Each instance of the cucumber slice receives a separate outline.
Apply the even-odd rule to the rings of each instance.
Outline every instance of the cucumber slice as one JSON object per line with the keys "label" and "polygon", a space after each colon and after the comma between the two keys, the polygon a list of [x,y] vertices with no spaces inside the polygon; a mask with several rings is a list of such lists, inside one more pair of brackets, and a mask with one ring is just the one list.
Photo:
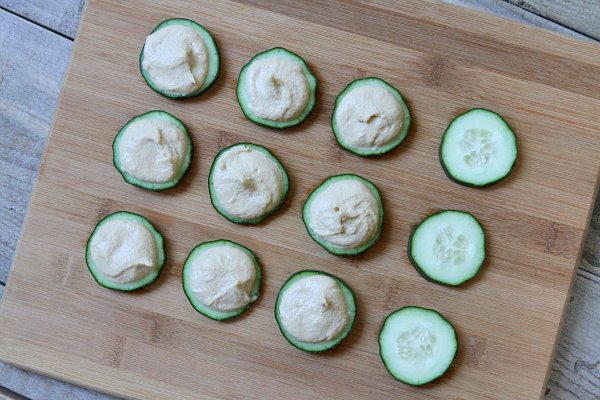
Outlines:
{"label": "cucumber slice", "polygon": [[[128,121],[120,130],[113,141],[112,150],[113,148],[113,164],[127,183],[146,189],[157,191],[168,189],[176,186],[188,172],[191,165],[193,149],[193,145],[186,126],[178,119],[169,113],[161,110],[153,110],[137,116]],[[127,173],[122,166],[118,149],[124,133],[132,123],[143,119],[150,119],[163,120],[174,125],[183,132],[187,142],[185,154],[178,172],[174,175],[172,179],[166,182],[149,182],[138,179]]]}
{"label": "cucumber slice", "polygon": [[142,48],[139,58],[139,68],[142,75],[147,84],[151,89],[165,97],[176,100],[181,99],[196,97],[202,94],[215,84],[220,72],[220,55],[215,40],[208,30],[196,22],[188,19],[177,18],[169,19],[162,22],[152,30],[151,34],[170,26],[176,25],[180,25],[193,28],[199,33],[203,40],[208,52],[208,68],[204,82],[198,89],[188,94],[173,93],[159,88],[153,80],[147,70],[143,68],[144,52],[144,48]]}
{"label": "cucumber slice", "polygon": [[[383,223],[384,212],[380,194],[378,190],[374,184],[368,180],[360,176],[352,174],[342,174],[334,176],[328,178],[317,187],[309,196],[304,204],[302,215],[303,221],[306,229],[311,238],[331,254],[338,255],[356,255],[363,252],[375,244],[379,240]],[[347,248],[334,245],[321,237],[311,226],[311,210],[313,203],[324,190],[334,183],[347,180],[355,180],[364,184],[369,190],[373,196],[378,206],[378,219],[374,234],[367,242],[356,248]]]}
{"label": "cucumber slice", "polygon": [[466,212],[453,210],[447,210],[429,216],[414,229],[409,239],[408,248],[408,255],[412,264],[423,277],[429,281],[448,286],[457,286],[475,277],[483,265],[485,258],[485,233],[482,226],[472,214]]}
{"label": "cucumber slice", "polygon": [[226,320],[238,316],[244,312],[251,306],[252,302],[245,306],[238,309],[225,311],[215,309],[201,302],[194,293],[191,288],[190,277],[193,261],[205,251],[212,247],[225,246],[230,246],[241,250],[250,256],[254,264],[256,271],[256,277],[249,296],[255,299],[259,296],[259,292],[261,287],[262,274],[260,265],[255,255],[251,250],[240,244],[229,240],[221,239],[202,243],[194,248],[185,260],[182,273],[183,290],[190,303],[196,311],[211,319],[218,321]]}
{"label": "cucumber slice", "polygon": [[[158,277],[166,261],[166,254],[164,248],[164,239],[162,234],[156,230],[149,220],[140,215],[131,212],[123,211],[118,211],[107,216],[97,223],[86,244],[86,263],[90,272],[98,284],[106,288],[122,291],[131,291],[143,288],[153,283]],[[110,280],[100,271],[92,260],[91,251],[91,242],[99,228],[104,224],[113,220],[129,220],[138,222],[144,225],[151,233],[155,241],[157,253],[157,266],[154,271],[145,276],[137,282],[125,283],[118,283]]]}
{"label": "cucumber slice", "polygon": [[483,187],[491,185],[505,178],[511,171],[516,161],[517,155],[517,146],[515,134],[503,118],[498,114],[490,110],[475,108],[456,117],[449,125],[443,136],[439,153],[440,160],[445,173],[452,180],[463,185],[473,187]]}
{"label": "cucumber slice", "polygon": [[[241,142],[230,146],[220,150],[215,157],[210,170],[208,182],[210,199],[213,206],[217,212],[230,221],[239,224],[258,224],[281,208],[285,201],[289,188],[289,179],[286,171],[281,163],[269,150],[262,146],[251,143]],[[281,174],[282,182],[282,193],[279,201],[263,214],[255,217],[247,218],[234,215],[226,209],[225,205],[221,202],[216,193],[215,184],[215,172],[220,158],[229,151],[239,146],[244,146],[259,152],[267,157],[276,167]],[[249,173],[253,173],[257,171],[246,171]],[[254,177],[258,180],[261,177]]]}
{"label": "cucumber slice", "polygon": [[[286,280],[279,291],[276,299],[275,308],[275,319],[282,334],[288,342],[298,349],[308,352],[322,352],[331,349],[340,343],[343,339],[347,337],[353,327],[356,315],[356,307],[355,298],[352,289],[341,279],[333,275],[323,271],[313,270],[303,270],[295,273]],[[328,341],[314,343],[301,341],[297,339],[286,330],[281,321],[281,317],[279,311],[282,298],[286,290],[294,283],[305,278],[314,275],[324,275],[333,278],[338,284],[345,298],[349,315],[348,321],[346,326],[336,338]]]}
{"label": "cucumber slice", "polygon": [[395,379],[412,386],[420,386],[435,380],[442,376],[449,368],[456,356],[458,347],[457,337],[453,325],[435,310],[413,306],[407,306],[392,312],[385,320],[379,335],[379,346],[380,356],[386,369]]}
{"label": "cucumber slice", "polygon": [[[382,79],[373,77],[366,77],[368,78],[358,79],[353,81],[337,96],[331,122],[332,130],[339,145],[343,148],[354,154],[365,157],[381,155],[391,151],[400,145],[405,139],[410,128],[411,120],[410,112],[400,91],[389,84]],[[389,142],[379,146],[363,147],[355,147],[348,143],[344,138],[338,124],[338,110],[344,99],[351,92],[360,87],[373,86],[385,89],[397,100],[403,112],[402,124],[398,133]]]}
{"label": "cucumber slice", "polygon": [[[255,55],[241,70],[237,86],[237,96],[238,102],[246,118],[259,125],[271,128],[280,129],[289,128],[298,125],[304,121],[314,108],[316,101],[317,80],[301,57],[294,53],[282,47],[277,47]],[[249,104],[250,100],[246,88],[246,84],[248,77],[248,72],[249,68],[255,61],[268,59],[272,57],[284,57],[300,65],[308,82],[309,88],[309,98],[307,103],[305,109],[292,119],[279,121],[267,119],[258,116],[253,113]]]}

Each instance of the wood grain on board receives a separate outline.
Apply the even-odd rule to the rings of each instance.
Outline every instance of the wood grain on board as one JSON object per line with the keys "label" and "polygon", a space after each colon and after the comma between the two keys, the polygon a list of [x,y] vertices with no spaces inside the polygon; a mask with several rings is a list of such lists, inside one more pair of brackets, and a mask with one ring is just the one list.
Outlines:
{"label": "wood grain on board", "polygon": [[[48,150],[0,315],[0,354],[5,359],[61,378],[123,395],[187,397],[202,392],[217,398],[250,390],[250,397],[284,392],[290,397],[348,392],[348,397],[410,394],[414,399],[459,396],[530,398],[541,394],[543,381],[596,182],[600,141],[593,128],[600,102],[587,87],[598,70],[596,48],[505,22],[498,24],[530,39],[528,44],[481,30],[497,20],[439,5],[423,11],[414,1],[390,17],[375,4],[368,8],[377,23],[370,31],[380,32],[390,24],[405,37],[365,37],[355,30],[361,23],[351,6],[335,17],[348,24],[340,28],[323,18],[315,22],[288,4],[270,4],[278,11],[228,2],[197,7],[181,1],[174,4],[214,31],[224,56],[224,72],[217,86],[203,98],[182,103],[169,102],[152,93],[138,76],[134,60],[148,30],[171,13],[169,5],[145,8],[136,3],[93,2],[90,7]],[[289,274],[308,265],[326,269],[346,279],[358,291],[361,321],[347,343],[329,355],[315,356],[298,353],[279,336],[272,317],[272,302],[279,286]],[[387,217],[383,241],[361,258],[341,259],[325,254],[306,236],[298,217],[302,201],[314,185],[326,176],[347,169],[373,179],[383,191]],[[253,140],[271,147],[289,168],[294,186],[288,206],[264,226],[240,228],[223,220],[209,206],[205,182],[210,160],[219,147],[238,140]],[[235,101],[234,90],[238,69],[257,51],[270,47],[275,41],[303,54],[320,78],[321,90],[316,115],[282,141],[282,134],[256,127],[243,119]],[[180,266],[187,252],[198,242],[221,236],[239,240],[257,251],[268,277],[262,301],[245,317],[231,324],[219,324],[200,317],[187,304],[179,285]],[[102,214],[121,208],[143,212],[167,234],[171,263],[158,285],[137,295],[111,293],[95,285],[83,265],[82,248],[95,222]],[[149,193],[124,185],[110,164],[110,142],[117,128],[131,116],[157,106],[173,112],[189,124],[199,148],[194,169],[182,188],[163,194]],[[408,302],[438,308],[457,324],[464,349],[450,377],[430,387],[417,390],[400,385],[387,376],[376,354],[376,333],[385,313]],[[335,94],[351,79],[368,74],[381,75],[405,92],[415,115],[415,127],[404,149],[383,159],[364,161],[339,150],[329,132],[328,119]],[[404,257],[409,226],[433,209],[456,206],[474,211],[491,232],[491,262],[479,281],[459,291],[438,287],[421,280]],[[474,105],[488,106],[503,113],[518,131],[523,156],[513,177],[499,186],[480,191],[458,187],[445,179],[434,154],[441,133],[453,114]],[[500,50],[509,56],[485,64]],[[577,71],[579,85],[563,80]],[[439,42],[424,50],[422,37]],[[542,44],[550,35],[557,44],[554,49]],[[523,67],[520,77],[510,72],[509,67]],[[466,31],[460,18],[468,18],[472,31]],[[555,80],[544,68],[554,68]],[[549,65],[534,64],[545,57]],[[582,108],[572,110],[573,100]]]}

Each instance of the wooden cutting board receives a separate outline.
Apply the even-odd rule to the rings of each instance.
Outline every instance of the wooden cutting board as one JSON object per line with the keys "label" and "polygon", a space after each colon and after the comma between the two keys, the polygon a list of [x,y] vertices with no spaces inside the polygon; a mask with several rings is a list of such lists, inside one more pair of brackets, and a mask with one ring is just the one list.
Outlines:
{"label": "wooden cutting board", "polygon": [[[349,2],[142,0],[89,0],[53,129],[0,311],[0,360],[124,397],[161,399],[206,398],[291,398],[532,399],[542,393],[595,192],[600,164],[600,47],[451,6],[414,0]],[[349,338],[330,353],[315,355],[301,352],[290,346],[279,333],[272,312],[277,289],[290,274],[304,268],[323,269],[344,278],[355,290],[358,303],[358,320]],[[223,219],[210,205],[206,179],[213,156],[220,148],[238,141],[251,141],[267,146],[285,163],[291,179],[291,193],[283,209],[260,226],[237,226]],[[346,172],[364,175],[381,189],[386,214],[382,238],[376,246],[359,257],[343,258],[327,254],[306,233],[299,216],[304,199],[327,176]],[[162,20],[178,16],[198,20],[215,35],[222,55],[222,73],[215,87],[198,99],[176,102],[162,98],[147,87],[138,72],[138,53],[148,32]],[[220,238],[236,240],[256,251],[263,266],[265,282],[260,300],[245,316],[227,323],[212,322],[194,311],[181,291],[181,266],[187,254],[197,243]],[[238,70],[257,52],[281,45],[303,56],[319,79],[318,105],[310,118],[298,128],[279,132],[255,126],[244,118],[234,97]],[[135,294],[117,293],[96,285],[84,263],[84,245],[97,220],[116,210],[130,210],[147,216],[167,237],[168,263],[158,283]],[[111,163],[111,143],[116,132],[130,117],[152,109],[164,109],[181,118],[190,128],[196,148],[191,171],[179,188],[162,193],[147,192],[125,184]],[[380,76],[404,92],[414,116],[411,132],[401,148],[388,155],[368,160],[339,149],[328,126],[335,96],[352,78]],[[377,334],[384,318],[391,311],[409,304],[437,309],[456,325],[460,342],[459,355],[449,373],[437,383],[414,389],[390,378],[378,356]],[[436,155],[441,136],[451,117],[472,107],[490,108],[505,116],[517,133],[520,153],[516,168],[508,179],[488,189],[464,188],[445,178]],[[489,261],[476,281],[459,288],[447,288],[424,281],[407,261],[406,245],[411,227],[428,214],[448,207],[474,212],[488,231]]]}

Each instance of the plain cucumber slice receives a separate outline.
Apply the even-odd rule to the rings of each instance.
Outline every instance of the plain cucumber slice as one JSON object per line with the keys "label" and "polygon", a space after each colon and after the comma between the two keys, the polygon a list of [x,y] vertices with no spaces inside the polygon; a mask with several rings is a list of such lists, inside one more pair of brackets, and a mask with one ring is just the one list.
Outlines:
{"label": "plain cucumber slice", "polygon": [[[352,174],[342,174],[329,177],[324,181],[312,192],[304,203],[302,215],[304,225],[311,238],[331,254],[338,255],[356,255],[365,251],[376,243],[380,237],[383,224],[384,214],[384,210],[379,191],[373,183],[366,179],[360,176]],[[369,189],[378,203],[379,211],[379,220],[376,232],[373,238],[360,247],[351,249],[335,246],[322,239],[310,226],[311,219],[310,212],[313,202],[319,193],[333,183],[350,179],[357,180],[365,184]]]}
{"label": "plain cucumber slice", "polygon": [[[389,152],[399,146],[405,139],[410,128],[411,120],[411,115],[409,110],[400,91],[395,88],[382,79],[373,77],[366,77],[368,78],[358,79],[353,81],[338,95],[336,99],[331,121],[332,130],[339,145],[343,148],[354,154],[365,157],[382,155]],[[384,88],[395,97],[402,108],[404,113],[404,120],[400,131],[397,137],[387,144],[380,147],[368,149],[354,147],[346,143],[339,131],[336,119],[336,113],[339,106],[346,95],[355,89],[362,86],[378,86]]]}
{"label": "plain cucumber slice", "polygon": [[452,180],[460,184],[473,187],[482,187],[491,185],[505,178],[511,171],[516,161],[517,155],[517,146],[515,134],[503,118],[495,112],[489,110],[476,108],[457,116],[450,124],[444,134],[441,142],[439,155],[442,166],[447,176]]}
{"label": "plain cucumber slice", "polygon": [[[279,159],[272,154],[269,150],[262,146],[256,144],[245,142],[240,142],[227,147],[219,151],[215,157],[210,170],[208,182],[210,199],[213,206],[217,212],[230,221],[239,224],[258,224],[271,215],[280,209],[285,202],[289,189],[289,179],[286,171]],[[283,191],[280,201],[270,210],[264,214],[255,218],[249,219],[239,218],[227,212],[219,201],[214,188],[214,179],[213,175],[218,162],[221,156],[227,151],[238,146],[245,146],[260,152],[273,162],[281,173],[283,181],[282,189]]]}
{"label": "plain cucumber slice", "polygon": [[[251,121],[259,125],[271,128],[280,129],[289,128],[298,125],[304,121],[314,108],[316,101],[317,80],[308,67],[305,61],[298,55],[282,47],[277,47],[255,55],[241,70],[237,86],[237,96],[238,102],[245,116]],[[248,104],[249,100],[246,90],[246,83],[248,67],[256,60],[271,58],[275,56],[285,57],[300,64],[308,82],[310,93],[310,97],[304,110],[295,118],[285,121],[275,121],[266,119],[253,114]]]}
{"label": "plain cucumber slice", "polygon": [[457,286],[475,277],[480,270],[484,262],[486,253],[485,246],[485,233],[481,225],[473,215],[467,212],[452,210],[447,210],[429,216],[414,229],[410,237],[408,247],[408,255],[412,264],[423,277],[429,281],[449,286]]}
{"label": "plain cucumber slice", "polygon": [[[281,332],[287,341],[295,347],[306,352],[322,352],[331,349],[340,343],[343,339],[347,337],[353,327],[356,315],[356,304],[354,295],[352,289],[341,279],[333,275],[323,271],[313,270],[302,270],[294,274],[285,281],[278,294],[275,305],[275,318]],[[338,337],[332,340],[325,342],[314,343],[304,342],[297,339],[288,332],[286,330],[281,322],[279,312],[279,308],[283,293],[295,282],[312,275],[325,275],[332,278],[337,282],[345,297],[347,304],[349,315],[347,326],[342,331]]]}
{"label": "plain cucumber slice", "polygon": [[457,337],[453,325],[435,310],[413,306],[407,306],[391,313],[385,320],[379,335],[379,346],[380,356],[386,369],[396,379],[409,385],[418,386],[428,383],[442,376],[449,368],[456,356],[458,347]]}
{"label": "plain cucumber slice", "polygon": [[[122,211],[118,211],[107,216],[97,223],[86,244],[86,263],[90,272],[98,284],[106,288],[122,291],[131,291],[143,288],[153,283],[158,277],[166,261],[166,254],[164,248],[164,240],[163,236],[147,219],[140,215],[130,212]],[[137,282],[129,283],[118,283],[108,280],[96,266],[93,261],[91,255],[91,241],[98,229],[105,223],[112,220],[125,220],[131,220],[142,223],[152,234],[156,243],[157,255],[157,266],[155,270]]]}
{"label": "plain cucumber slice", "polygon": [[[186,126],[178,119],[169,113],[161,110],[153,110],[135,117],[130,120],[120,129],[113,142],[112,148],[113,150],[113,163],[115,167],[119,172],[127,183],[146,189],[157,191],[168,189],[177,185],[187,173],[191,165],[193,149],[193,145]],[[120,141],[124,133],[131,124],[142,119],[158,119],[166,121],[178,127],[183,132],[187,142],[186,153],[178,171],[170,181],[157,183],[158,182],[149,182],[143,181],[132,176],[126,172],[122,168],[118,149],[120,145]]]}
{"label": "plain cucumber slice", "polygon": [[139,58],[139,68],[142,75],[147,84],[151,89],[165,97],[176,100],[195,97],[202,94],[215,84],[220,72],[220,55],[215,40],[208,30],[196,22],[188,19],[178,18],[166,20],[162,22],[152,30],[150,34],[154,33],[163,28],[174,25],[181,25],[190,27],[198,31],[206,46],[208,53],[208,70],[203,84],[193,92],[188,94],[172,93],[158,88],[152,79],[149,73],[144,69],[142,65],[144,57],[144,48],[142,48]]}
{"label": "plain cucumber slice", "polygon": [[252,303],[236,310],[224,311],[214,309],[200,302],[192,290],[190,284],[191,267],[195,259],[208,249],[212,247],[223,246],[231,246],[242,250],[248,254],[253,261],[256,269],[256,279],[248,296],[258,298],[261,286],[262,274],[260,265],[255,255],[251,250],[240,244],[229,240],[221,239],[202,243],[194,248],[187,257],[184,263],[182,274],[183,289],[186,296],[195,310],[207,317],[214,320],[220,321],[232,318],[238,316],[247,310]]}

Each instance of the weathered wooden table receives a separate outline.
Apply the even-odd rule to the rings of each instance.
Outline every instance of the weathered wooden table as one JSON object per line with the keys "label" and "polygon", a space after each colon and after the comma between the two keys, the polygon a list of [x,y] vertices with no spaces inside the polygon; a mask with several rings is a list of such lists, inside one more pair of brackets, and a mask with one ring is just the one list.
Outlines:
{"label": "weathered wooden table", "polygon": [[[85,0],[0,0],[0,297],[6,283],[11,262],[46,139],[69,58],[83,6]],[[596,202],[576,279],[546,394],[546,399],[600,399],[600,281],[600,197]],[[600,41],[600,0],[444,0],[545,28],[585,40]],[[0,400],[7,388],[31,399],[106,399],[110,397],[17,369],[0,363]]]}

